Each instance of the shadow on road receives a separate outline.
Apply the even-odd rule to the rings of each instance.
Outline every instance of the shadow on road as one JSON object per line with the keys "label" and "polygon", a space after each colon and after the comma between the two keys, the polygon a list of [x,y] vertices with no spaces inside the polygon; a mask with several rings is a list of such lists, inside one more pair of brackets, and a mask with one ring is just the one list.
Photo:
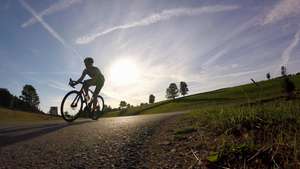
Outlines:
{"label": "shadow on road", "polygon": [[87,121],[81,121],[70,123],[62,123],[44,124],[27,127],[16,127],[0,129],[0,148],[9,145],[22,141],[28,140],[46,134],[53,132],[66,127],[77,125],[81,125],[81,124],[94,122],[96,121],[85,120]]}

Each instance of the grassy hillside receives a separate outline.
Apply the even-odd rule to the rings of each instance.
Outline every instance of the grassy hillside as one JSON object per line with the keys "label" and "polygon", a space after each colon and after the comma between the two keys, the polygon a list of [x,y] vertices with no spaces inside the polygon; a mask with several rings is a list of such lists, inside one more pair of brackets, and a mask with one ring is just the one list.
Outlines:
{"label": "grassy hillside", "polygon": [[33,113],[21,111],[12,110],[4,108],[0,108],[0,121],[1,123],[18,122],[34,122],[46,120],[54,120],[61,119],[58,117],[54,117],[52,116],[35,113]]}
{"label": "grassy hillside", "polygon": [[[192,110],[197,109],[209,106],[218,106],[216,105],[226,106],[244,104],[249,104],[254,103],[258,101],[268,102],[273,100],[282,96],[282,79],[280,78],[273,79],[259,82],[256,84],[251,83],[244,85],[233,87],[221,89],[209,92],[202,93],[180,98],[173,100],[164,101],[153,104],[131,108],[119,111],[111,112],[104,115],[107,116],[121,116],[143,114],[162,113],[171,111]],[[300,89],[300,75],[295,75],[290,78],[295,84],[297,89]]]}
{"label": "grassy hillside", "polygon": [[[159,111],[164,112],[167,107],[174,110],[192,108],[193,110],[177,120],[176,125],[166,129],[162,135],[167,139],[170,145],[176,145],[166,149],[159,149],[158,154],[176,159],[182,158],[179,153],[172,153],[172,148],[177,147],[176,151],[190,156],[192,149],[195,158],[186,158],[187,164],[195,167],[193,168],[254,168],[300,168],[300,133],[300,108],[299,89],[295,100],[286,100],[282,93],[281,86],[282,79],[274,79],[269,81],[263,81],[258,83],[260,88],[253,84],[244,85],[195,95],[179,99],[175,101],[153,109],[148,111]],[[300,89],[300,75],[291,77],[297,88]]]}

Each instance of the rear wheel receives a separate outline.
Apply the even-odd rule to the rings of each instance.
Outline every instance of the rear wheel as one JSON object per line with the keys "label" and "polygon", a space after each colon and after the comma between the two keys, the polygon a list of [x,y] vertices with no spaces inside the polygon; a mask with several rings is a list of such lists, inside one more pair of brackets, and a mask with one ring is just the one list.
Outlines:
{"label": "rear wheel", "polygon": [[71,122],[78,118],[80,112],[81,112],[83,105],[83,99],[79,91],[75,91],[75,90],[66,94],[62,101],[61,106],[61,114],[64,120],[68,122]]}
{"label": "rear wheel", "polygon": [[93,112],[92,120],[93,118],[93,120],[97,120],[102,114],[104,107],[104,101],[103,97],[99,95],[97,98],[97,105],[95,109],[94,108],[95,112]]}

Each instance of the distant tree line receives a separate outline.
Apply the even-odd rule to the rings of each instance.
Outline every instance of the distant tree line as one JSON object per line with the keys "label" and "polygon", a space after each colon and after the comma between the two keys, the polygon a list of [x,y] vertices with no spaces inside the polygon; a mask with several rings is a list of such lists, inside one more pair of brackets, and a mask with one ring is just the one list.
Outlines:
{"label": "distant tree line", "polygon": [[104,104],[103,111],[104,112],[108,112],[113,111],[113,108],[109,105]]}
{"label": "distant tree line", "polygon": [[[281,69],[281,77],[277,77],[283,79],[282,82],[282,88],[287,100],[294,99],[296,97],[295,94],[295,89],[296,91],[295,85],[291,79],[289,78],[293,75],[287,73],[287,67],[285,66],[281,66],[280,71]],[[266,75],[266,77],[269,81],[271,79],[271,75],[269,71]],[[299,71],[296,75],[300,75]]]}
{"label": "distant tree line", "polygon": [[4,88],[0,88],[0,106],[3,107],[11,109],[19,110],[23,111],[27,111],[39,113],[43,113],[38,107],[40,103],[40,100],[35,88],[31,85],[25,85],[19,97],[12,95],[8,90]]}
{"label": "distant tree line", "polygon": [[[281,68],[281,77],[282,77],[288,76],[288,74],[286,66],[281,66],[280,70]],[[267,80],[270,80],[271,78],[271,74],[269,71],[266,75]],[[299,74],[298,72],[297,75]]]}

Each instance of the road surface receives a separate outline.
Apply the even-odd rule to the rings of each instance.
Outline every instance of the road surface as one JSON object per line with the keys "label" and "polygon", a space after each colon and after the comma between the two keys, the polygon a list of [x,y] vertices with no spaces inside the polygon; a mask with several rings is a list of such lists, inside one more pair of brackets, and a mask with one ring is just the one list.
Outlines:
{"label": "road surface", "polygon": [[0,125],[0,168],[75,168],[148,168],[145,158],[147,154],[144,150],[155,130],[159,125],[163,125],[164,121],[182,114],[181,112],[173,113],[150,115],[145,115],[125,117],[107,118],[103,118],[96,121],[88,120],[78,120],[71,124],[61,121],[52,121],[35,124]]}

